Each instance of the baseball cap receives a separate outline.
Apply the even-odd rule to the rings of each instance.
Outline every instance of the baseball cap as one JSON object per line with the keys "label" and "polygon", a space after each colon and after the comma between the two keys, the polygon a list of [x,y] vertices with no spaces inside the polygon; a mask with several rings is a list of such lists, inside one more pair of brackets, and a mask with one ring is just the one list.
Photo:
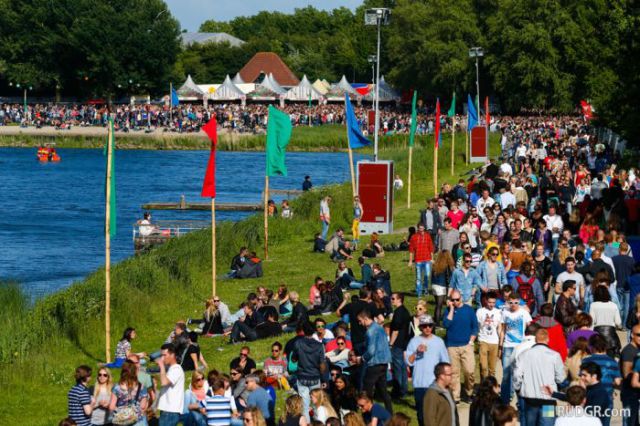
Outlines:
{"label": "baseball cap", "polygon": [[426,314],[422,314],[424,315],[420,315],[418,319],[419,321],[419,326],[428,325],[433,325],[434,323],[433,319],[430,315]]}

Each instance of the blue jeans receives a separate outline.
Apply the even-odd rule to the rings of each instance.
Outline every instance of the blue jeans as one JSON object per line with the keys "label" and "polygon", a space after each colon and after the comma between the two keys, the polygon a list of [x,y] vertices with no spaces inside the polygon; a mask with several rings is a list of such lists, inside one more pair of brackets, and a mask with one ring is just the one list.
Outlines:
{"label": "blue jeans", "polygon": [[356,281],[352,281],[349,283],[349,287],[352,289],[361,289],[366,284]]}
{"label": "blue jeans", "polygon": [[302,385],[299,381],[297,386],[298,390],[298,395],[302,398],[303,402],[303,413],[309,423],[310,421],[309,413],[310,399],[310,392],[315,389],[320,389],[321,385],[319,380],[316,384],[310,386]]}
{"label": "blue jeans", "polygon": [[329,229],[329,222],[323,220],[322,223],[322,231],[321,235],[322,239],[326,241]]}
{"label": "blue jeans", "polygon": [[[415,262],[416,270],[416,293],[419,298],[423,294],[428,295],[429,289],[429,284],[431,272],[432,261],[425,261],[423,262]],[[424,283],[424,289],[422,288]]]}
{"label": "blue jeans", "polygon": [[423,416],[423,400],[425,395],[427,391],[427,388],[414,388],[414,398],[416,406],[418,425],[424,425]]}
{"label": "blue jeans", "polygon": [[405,361],[404,356],[404,352],[401,348],[392,347],[391,350],[392,372],[394,381],[397,386],[397,392],[401,395],[406,395],[408,391],[408,383],[407,370]]}
{"label": "blue jeans", "polygon": [[[553,405],[545,406],[534,406],[529,404],[525,404],[525,414],[524,416],[525,420],[525,424],[522,426],[553,426],[555,423],[555,408]],[[551,414],[552,412],[549,410],[553,410],[553,416]]]}
{"label": "blue jeans", "polygon": [[501,385],[501,397],[503,404],[509,405],[510,403],[513,391],[512,388],[513,363],[513,359],[512,355],[514,348],[503,348],[502,360],[503,372],[503,377]]}
{"label": "blue jeans", "polygon": [[180,420],[181,415],[179,413],[160,411],[159,424],[159,426],[177,426],[177,425]]}
{"label": "blue jeans", "polygon": [[625,291],[621,288],[621,284],[618,282],[617,293],[618,299],[620,304],[621,314],[621,319],[623,327],[626,327],[626,323],[628,315],[630,299],[630,291]]}

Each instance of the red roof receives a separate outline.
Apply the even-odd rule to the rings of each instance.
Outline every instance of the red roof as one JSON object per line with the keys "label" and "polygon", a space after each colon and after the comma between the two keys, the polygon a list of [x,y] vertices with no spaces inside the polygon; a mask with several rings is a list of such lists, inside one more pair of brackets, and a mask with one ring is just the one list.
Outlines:
{"label": "red roof", "polygon": [[277,54],[272,52],[257,52],[238,73],[245,82],[253,82],[263,73],[266,75],[272,73],[276,81],[283,86],[298,86],[299,80],[295,75]]}

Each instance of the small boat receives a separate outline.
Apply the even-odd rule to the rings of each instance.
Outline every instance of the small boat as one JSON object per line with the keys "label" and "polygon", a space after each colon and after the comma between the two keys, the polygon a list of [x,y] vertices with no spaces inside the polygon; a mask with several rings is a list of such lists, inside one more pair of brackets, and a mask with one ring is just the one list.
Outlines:
{"label": "small boat", "polygon": [[49,143],[44,146],[39,146],[37,153],[37,157],[38,161],[43,162],[59,162],[62,160],[57,152],[56,152],[54,143]]}

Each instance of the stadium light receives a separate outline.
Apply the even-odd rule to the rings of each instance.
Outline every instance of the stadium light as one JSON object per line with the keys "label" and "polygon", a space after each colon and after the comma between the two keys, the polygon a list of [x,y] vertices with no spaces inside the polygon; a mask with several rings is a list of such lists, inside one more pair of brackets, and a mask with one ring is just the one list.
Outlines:
{"label": "stadium light", "polygon": [[472,47],[469,51],[469,58],[475,58],[476,72],[476,78],[477,100],[477,113],[479,117],[480,111],[480,98],[479,93],[480,95],[479,82],[479,58],[484,56],[484,53],[482,47]]}

